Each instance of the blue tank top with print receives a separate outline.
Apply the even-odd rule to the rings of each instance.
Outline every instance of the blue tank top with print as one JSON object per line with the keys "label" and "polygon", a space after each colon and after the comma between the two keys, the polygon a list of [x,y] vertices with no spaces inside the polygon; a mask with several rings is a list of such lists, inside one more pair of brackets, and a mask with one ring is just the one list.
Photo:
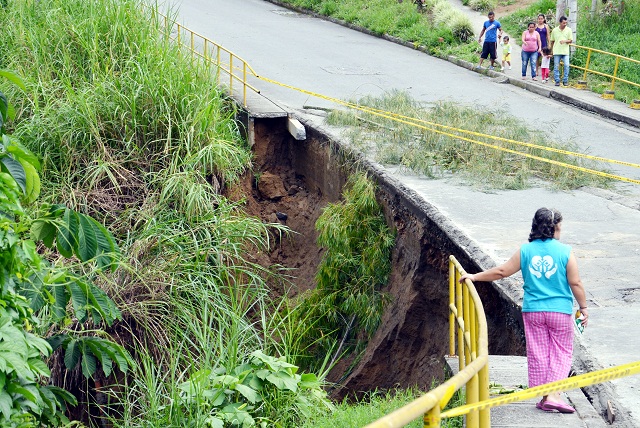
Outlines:
{"label": "blue tank top with print", "polygon": [[572,247],[561,243],[555,239],[542,240],[538,239],[521,246],[521,270],[524,281],[524,287],[523,312],[554,312],[571,314],[573,307],[573,296],[567,278],[567,265]]}

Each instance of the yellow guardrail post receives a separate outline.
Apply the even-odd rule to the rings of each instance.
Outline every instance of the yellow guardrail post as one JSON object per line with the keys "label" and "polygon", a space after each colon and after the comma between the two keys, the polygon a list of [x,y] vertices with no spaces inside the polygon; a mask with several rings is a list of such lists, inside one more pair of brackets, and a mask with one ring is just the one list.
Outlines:
{"label": "yellow guardrail post", "polygon": [[229,72],[230,80],[229,91],[231,95],[233,92],[233,54],[229,53]]}
{"label": "yellow guardrail post", "polygon": [[436,405],[423,416],[423,428],[439,428],[441,425],[441,416],[440,406]]}
{"label": "yellow guardrail post", "polygon": [[618,56],[617,55],[616,59],[611,85],[611,89],[609,90],[613,91],[614,90],[616,75],[617,77],[618,66],[619,68],[620,57]]}
{"label": "yellow guardrail post", "polygon": [[219,83],[220,65],[220,48],[218,45],[216,48],[216,66],[217,64],[216,73],[216,81],[218,85]]}
{"label": "yellow guardrail post", "polygon": [[465,357],[464,346],[464,322],[463,313],[464,315],[463,300],[462,285],[459,281],[459,273],[456,268],[455,280],[456,284],[456,307],[457,313],[456,317],[457,331],[457,339],[458,345],[457,352],[459,363],[459,369],[461,372],[464,368],[464,361]]}
{"label": "yellow guardrail post", "polygon": [[587,79],[587,73],[589,69],[589,67],[591,56],[592,50],[590,49],[588,49],[587,57],[585,67],[583,76],[583,80],[586,81]]}
{"label": "yellow guardrail post", "polygon": [[[468,280],[461,284],[459,279],[465,272],[454,256],[450,256],[449,261],[449,328],[450,338],[449,349],[451,356],[457,351],[460,369],[458,373],[439,386],[401,408],[369,424],[366,428],[400,428],[422,416],[424,427],[440,427],[443,414],[442,410],[448,404],[455,392],[466,386],[467,405],[475,404],[480,399],[489,398],[488,367],[488,336],[486,319],[482,303],[472,282]],[[490,428],[489,410],[475,409],[474,413],[467,416],[467,428]],[[455,339],[457,333],[457,350]]]}
{"label": "yellow guardrail post", "polygon": [[[489,386],[489,376],[488,363],[479,372],[479,383],[480,387],[479,394],[479,399],[481,402],[490,399]],[[490,427],[490,411],[488,408],[480,410],[479,415],[479,422],[481,427]]]}
{"label": "yellow guardrail post", "polygon": [[455,315],[452,309],[455,307],[455,268],[453,263],[450,259],[449,264],[449,308],[450,306],[449,315],[449,335],[450,339],[449,344],[449,355],[452,356],[456,355],[455,344]]}
{"label": "yellow guardrail post", "polygon": [[[247,74],[250,73],[255,76],[258,77],[252,68],[244,60],[222,46],[191,30],[174,21],[170,22],[168,16],[160,13],[155,8],[151,8],[152,17],[156,17],[161,16],[163,20],[165,29],[169,30],[169,39],[175,41],[177,45],[189,49],[193,58],[197,56],[203,59],[209,68],[214,61],[212,49],[215,49],[215,64],[216,68],[215,79],[218,84],[220,84],[220,70],[229,74],[229,93],[233,94],[234,79],[237,79],[242,85],[242,103],[246,108],[247,94],[247,87],[259,94],[260,91],[247,82]],[[229,66],[226,70],[221,62],[221,50],[224,50],[229,56]],[[234,60],[242,62],[242,76],[234,70]],[[203,40],[203,52],[196,48],[196,37]],[[189,32],[189,42],[183,42],[183,31]],[[177,34],[175,38],[171,37],[174,27]]]}

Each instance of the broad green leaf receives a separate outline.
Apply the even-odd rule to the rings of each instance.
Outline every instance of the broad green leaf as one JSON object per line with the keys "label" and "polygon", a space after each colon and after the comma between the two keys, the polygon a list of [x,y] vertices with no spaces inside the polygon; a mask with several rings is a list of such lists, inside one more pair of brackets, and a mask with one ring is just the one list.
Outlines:
{"label": "broad green leaf", "polygon": [[113,270],[115,267],[115,256],[119,253],[119,249],[116,244],[114,239],[110,232],[101,224],[92,218],[89,218],[93,226],[98,246],[98,252],[99,256],[97,261],[100,268],[111,266]]}
{"label": "broad green leaf", "polygon": [[32,276],[29,282],[23,283],[21,287],[20,294],[26,298],[29,303],[30,308],[35,312],[38,312],[45,304],[45,300],[46,290],[42,282],[39,277]]}
{"label": "broad green leaf", "polygon": [[100,338],[86,338],[84,341],[86,346],[88,346],[94,356],[97,357],[101,364],[103,372],[107,377],[111,374],[112,368],[113,363],[107,352],[105,348],[110,346],[112,344]]}
{"label": "broad green leaf", "polygon": [[211,381],[216,385],[220,384],[226,387],[233,384],[238,383],[239,379],[237,377],[229,375],[224,375],[220,376],[216,376],[211,378]]}
{"label": "broad green leaf", "polygon": [[54,240],[56,236],[57,231],[54,225],[52,225],[49,221],[41,220],[37,220],[32,223],[30,232],[32,237],[35,241],[42,241],[47,248],[52,248]]}
{"label": "broad green leaf", "polygon": [[18,354],[23,357],[26,358],[28,354],[28,346],[24,331],[17,328],[10,324],[6,324],[0,328],[0,337],[3,341],[0,341],[0,350],[3,351],[12,352]]}
{"label": "broad green leaf", "polygon": [[33,403],[39,406],[43,404],[39,393],[36,388],[35,390],[27,386],[22,386],[19,384],[11,382],[7,387],[7,392],[14,394],[20,394]]}
{"label": "broad green leaf", "polygon": [[0,77],[2,77],[8,80],[17,86],[21,89],[26,92],[26,87],[21,77],[15,73],[12,72],[7,70],[1,70],[0,68]]}
{"label": "broad green leaf", "polygon": [[40,391],[43,401],[51,414],[55,414],[58,409],[59,405],[60,405],[59,400],[52,391],[45,387],[40,387]]}
{"label": "broad green leaf", "polygon": [[247,376],[243,382],[243,384],[249,385],[251,387],[255,390],[260,391],[263,389],[264,382],[254,373],[251,373],[251,374]]}
{"label": "broad green leaf", "polygon": [[25,195],[24,200],[27,203],[31,203],[35,201],[38,197],[40,193],[41,187],[40,178],[38,173],[35,167],[30,163],[22,159],[18,159],[23,168],[25,172]]}
{"label": "broad green leaf", "polygon": [[39,255],[37,252],[35,242],[31,240],[27,239],[23,239],[21,242],[21,248],[23,253],[27,260],[31,262],[35,265],[39,262]]}
{"label": "broad green leaf", "polygon": [[203,397],[209,399],[212,407],[217,407],[223,404],[226,398],[225,390],[222,388],[214,388],[206,390],[202,393]]}
{"label": "broad green leaf", "polygon": [[207,426],[209,426],[212,428],[224,428],[224,421],[216,417],[211,416],[207,418],[205,422]]}
{"label": "broad green leaf", "polygon": [[298,388],[298,381],[292,376],[285,372],[277,372],[267,376],[267,380],[281,390],[287,389],[293,392],[296,392]]}
{"label": "broad green leaf", "polygon": [[91,378],[95,372],[97,367],[96,360],[95,356],[92,353],[88,347],[83,347],[81,366],[83,375],[87,378]]}
{"label": "broad green leaf", "polygon": [[108,347],[105,350],[111,359],[117,363],[119,369],[125,374],[128,370],[129,366],[135,364],[131,358],[128,354],[126,350],[119,345],[113,343]]}
{"label": "broad green leaf", "polygon": [[34,381],[35,377],[33,373],[28,366],[25,358],[18,354],[2,351],[4,352],[0,352],[0,358],[6,360],[7,371],[10,372],[9,368],[13,369],[18,375],[29,381]]}
{"label": "broad green leaf", "polygon": [[10,395],[3,389],[4,390],[0,390],[0,410],[5,418],[5,419],[9,419],[11,415],[11,410],[13,406],[13,401]]}
{"label": "broad green leaf", "polygon": [[4,155],[0,160],[3,166],[3,170],[11,175],[15,181],[20,187],[24,195],[26,191],[26,174],[24,168],[21,163],[16,160],[11,156]]}
{"label": "broad green leaf", "polygon": [[53,351],[49,342],[46,340],[31,333],[26,333],[26,340],[28,345],[38,350],[39,353],[46,357],[48,357]]}
{"label": "broad green leaf", "polygon": [[272,373],[270,370],[265,369],[261,369],[256,371],[256,376],[261,379],[264,380]]}
{"label": "broad green leaf", "polygon": [[79,231],[76,252],[81,261],[87,261],[98,255],[98,245],[93,225],[86,215],[78,213],[79,221]]}
{"label": "broad green leaf", "polygon": [[58,397],[61,402],[65,402],[75,406],[76,404],[77,406],[77,400],[74,395],[73,395],[69,392],[61,388],[53,386],[45,386],[47,387],[44,387],[48,389]]}
{"label": "broad green leaf", "polygon": [[70,297],[70,293],[68,292],[65,284],[55,283],[51,285],[51,291],[53,296],[55,300],[51,308],[54,316],[54,320],[58,322],[64,319],[67,315],[66,308]]}
{"label": "broad green leaf", "polygon": [[77,364],[81,356],[81,352],[80,345],[77,340],[71,340],[68,344],[65,352],[64,361],[66,368],[70,370],[74,368]]}
{"label": "broad green leaf", "polygon": [[261,401],[261,397],[259,393],[252,388],[248,386],[240,384],[235,385],[235,389],[251,403],[254,404],[257,402]]}
{"label": "broad green leaf", "polygon": [[74,309],[75,315],[81,323],[85,322],[87,318],[87,296],[88,286],[80,280],[70,280],[67,286],[68,290],[70,291],[72,304]]}
{"label": "broad green leaf", "polygon": [[49,337],[46,339],[50,346],[52,350],[53,351],[57,350],[61,345],[66,346],[71,339],[68,335],[64,334],[61,334]]}
{"label": "broad green leaf", "polygon": [[231,403],[223,408],[220,414],[230,423],[234,425],[240,425],[246,427],[254,426],[255,422],[249,413],[245,409],[247,405],[246,403]]}
{"label": "broad green leaf", "polygon": [[38,172],[41,168],[41,166],[37,156],[20,143],[14,136],[10,136],[10,145],[7,146],[7,151],[15,156],[13,157],[22,163],[24,161],[32,165]]}
{"label": "broad green leaf", "polygon": [[73,254],[73,252],[77,245],[77,238],[79,226],[79,219],[74,210],[66,209],[62,218],[62,226],[58,229],[58,233],[56,238],[57,248],[61,255],[69,259]]}
{"label": "broad green leaf", "polygon": [[117,319],[121,316],[120,312],[113,301],[108,297],[104,291],[92,284],[87,284],[89,302],[95,309],[99,315],[97,318],[95,313],[93,314],[94,318],[94,322],[98,322],[102,319],[110,326]]}
{"label": "broad green leaf", "polygon": [[301,375],[301,380],[299,386],[305,388],[313,388],[320,387],[320,383],[318,380],[316,375],[312,373],[305,373]]}
{"label": "broad green leaf", "polygon": [[46,363],[39,358],[30,358],[27,362],[30,369],[35,373],[40,376],[49,377],[51,373]]}
{"label": "broad green leaf", "polygon": [[67,209],[67,207],[63,204],[52,204],[49,208],[48,212],[45,217],[48,218],[57,219],[63,217]]}

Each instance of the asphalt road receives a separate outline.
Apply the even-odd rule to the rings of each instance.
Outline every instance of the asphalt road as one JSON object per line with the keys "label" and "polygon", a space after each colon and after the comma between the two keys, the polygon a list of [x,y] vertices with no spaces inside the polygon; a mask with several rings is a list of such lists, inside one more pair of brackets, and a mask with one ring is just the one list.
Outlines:
{"label": "asphalt road", "polygon": [[[495,83],[492,79],[414,50],[354,31],[335,24],[283,9],[263,0],[184,0],[177,3],[181,20],[189,28],[204,35],[230,49],[249,63],[258,74],[295,86],[337,98],[357,98],[364,95],[377,95],[392,89],[406,90],[417,100],[428,103],[448,100],[489,109],[504,109],[532,127],[547,133],[556,139],[573,142],[590,153],[605,157],[640,163],[640,133],[636,130],[510,85]],[[329,106],[326,101],[260,81],[257,84],[264,96],[297,109],[304,105]],[[632,178],[640,179],[640,170],[613,165],[612,170]]]}
{"label": "asphalt road", "polygon": [[[243,58],[261,75],[302,88],[339,98],[352,98],[364,95],[377,95],[392,89],[406,90],[417,100],[427,103],[448,100],[489,109],[504,109],[532,127],[548,133],[556,139],[571,141],[591,154],[640,164],[640,133],[634,129],[506,84],[500,84],[485,76],[408,48],[327,22],[295,13],[261,0],[184,0],[178,3],[180,21],[189,28],[230,49]],[[581,358],[592,361],[594,369],[639,360],[640,342],[637,338],[637,321],[640,316],[640,288],[637,284],[637,267],[640,263],[640,185],[619,184],[611,191],[584,189],[568,192],[556,192],[541,188],[519,191],[479,192],[448,179],[432,180],[395,172],[396,176],[443,212],[498,263],[505,261],[527,238],[532,216],[538,207],[547,206],[558,208],[564,215],[563,240],[574,248],[589,298],[591,319],[589,327],[579,339]],[[640,426],[640,375],[614,382],[614,403],[624,415],[621,426]],[[327,102],[258,80],[257,84],[264,96],[298,111],[305,105],[326,106]],[[614,172],[640,180],[640,169],[614,166],[610,167]]]}

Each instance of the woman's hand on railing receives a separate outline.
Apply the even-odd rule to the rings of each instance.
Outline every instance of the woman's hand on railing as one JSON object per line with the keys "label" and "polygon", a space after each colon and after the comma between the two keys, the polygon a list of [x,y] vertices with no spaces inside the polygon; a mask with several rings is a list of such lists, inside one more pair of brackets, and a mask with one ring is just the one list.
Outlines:
{"label": "woman's hand on railing", "polygon": [[459,280],[460,283],[464,283],[465,280],[468,279],[472,281],[473,282],[475,282],[473,274],[469,274],[467,273],[463,275],[462,275]]}

